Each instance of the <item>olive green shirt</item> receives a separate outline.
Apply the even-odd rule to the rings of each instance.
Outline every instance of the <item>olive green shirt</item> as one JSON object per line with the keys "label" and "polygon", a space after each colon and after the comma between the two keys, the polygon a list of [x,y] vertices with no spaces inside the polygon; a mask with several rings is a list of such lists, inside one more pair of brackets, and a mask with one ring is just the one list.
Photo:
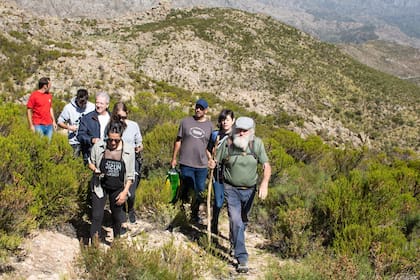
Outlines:
{"label": "olive green shirt", "polygon": [[[224,165],[224,169],[223,173],[224,177],[224,181],[236,187],[251,187],[256,185],[258,177],[257,169],[258,163],[263,164],[269,161],[262,140],[255,136],[252,144],[252,142],[248,145],[246,153],[231,143],[231,139],[224,140],[217,150],[216,155],[216,160]],[[253,146],[252,153],[250,146]]]}

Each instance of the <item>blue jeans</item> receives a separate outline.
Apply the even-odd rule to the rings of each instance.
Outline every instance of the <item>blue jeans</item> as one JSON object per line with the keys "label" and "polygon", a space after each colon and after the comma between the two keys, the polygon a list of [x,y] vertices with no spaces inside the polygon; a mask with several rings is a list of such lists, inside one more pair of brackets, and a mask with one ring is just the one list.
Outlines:
{"label": "blue jeans", "polygon": [[218,221],[221,209],[222,209],[224,200],[224,187],[223,183],[213,180],[214,197],[213,208],[212,216],[211,227],[212,232],[217,234],[218,232]]}
{"label": "blue jeans", "polygon": [[53,132],[53,125],[34,125],[35,131],[39,133],[44,136],[46,136],[51,140]]}
{"label": "blue jeans", "polygon": [[248,261],[248,255],[245,244],[245,231],[248,221],[248,215],[251,209],[255,195],[256,191],[256,186],[248,189],[240,189],[233,186],[227,183],[224,184],[225,190],[225,195],[227,203],[230,223],[230,236],[234,251],[234,255],[238,262],[242,263]]}
{"label": "blue jeans", "polygon": [[184,165],[180,165],[181,178],[184,195],[191,189],[193,189],[195,194],[191,207],[191,219],[198,219],[198,213],[200,204],[204,201],[203,194],[205,188],[205,184],[207,176],[208,170],[207,168],[197,168],[191,167]]}

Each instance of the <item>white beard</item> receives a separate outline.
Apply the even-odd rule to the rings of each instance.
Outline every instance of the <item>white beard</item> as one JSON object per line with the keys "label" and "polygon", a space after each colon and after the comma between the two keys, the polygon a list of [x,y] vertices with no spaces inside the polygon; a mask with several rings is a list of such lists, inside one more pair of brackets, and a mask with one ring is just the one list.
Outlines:
{"label": "white beard", "polygon": [[234,134],[233,137],[233,143],[236,147],[242,149],[240,150],[246,151],[246,150],[253,135],[251,134],[245,136],[241,136],[238,134]]}

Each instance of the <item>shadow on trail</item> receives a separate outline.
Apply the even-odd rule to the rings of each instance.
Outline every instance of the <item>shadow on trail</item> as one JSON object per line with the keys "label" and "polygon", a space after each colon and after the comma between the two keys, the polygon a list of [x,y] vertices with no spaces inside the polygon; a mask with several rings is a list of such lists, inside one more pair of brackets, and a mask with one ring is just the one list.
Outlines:
{"label": "shadow on trail", "polygon": [[[190,241],[195,242],[203,249],[214,256],[234,266],[236,265],[234,258],[230,255],[230,251],[229,238],[221,234],[212,234],[211,239],[211,244],[212,245],[208,246],[208,237],[207,226],[202,224],[195,223],[188,220],[187,216],[183,207],[182,206],[180,210],[165,229],[171,232],[179,232],[186,236]],[[225,243],[229,245],[225,247]]]}

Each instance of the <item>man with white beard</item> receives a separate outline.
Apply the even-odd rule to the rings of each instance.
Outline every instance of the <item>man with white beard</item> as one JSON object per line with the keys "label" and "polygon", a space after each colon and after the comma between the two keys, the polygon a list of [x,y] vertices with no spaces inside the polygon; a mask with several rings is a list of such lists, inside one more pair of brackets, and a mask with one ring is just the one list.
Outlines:
{"label": "man with white beard", "polygon": [[254,120],[248,117],[241,117],[236,120],[232,137],[225,140],[216,152],[216,160],[209,160],[209,167],[214,168],[218,162],[223,165],[224,184],[226,201],[227,201],[230,226],[230,239],[234,255],[238,262],[237,269],[239,273],[248,273],[248,255],[245,244],[245,231],[248,221],[248,215],[252,205],[257,189],[257,181],[258,177],[257,168],[259,162],[263,167],[263,176],[258,191],[259,198],[264,199],[267,197],[268,189],[268,184],[271,174],[271,167],[268,160],[262,140],[255,136],[255,125]]}

